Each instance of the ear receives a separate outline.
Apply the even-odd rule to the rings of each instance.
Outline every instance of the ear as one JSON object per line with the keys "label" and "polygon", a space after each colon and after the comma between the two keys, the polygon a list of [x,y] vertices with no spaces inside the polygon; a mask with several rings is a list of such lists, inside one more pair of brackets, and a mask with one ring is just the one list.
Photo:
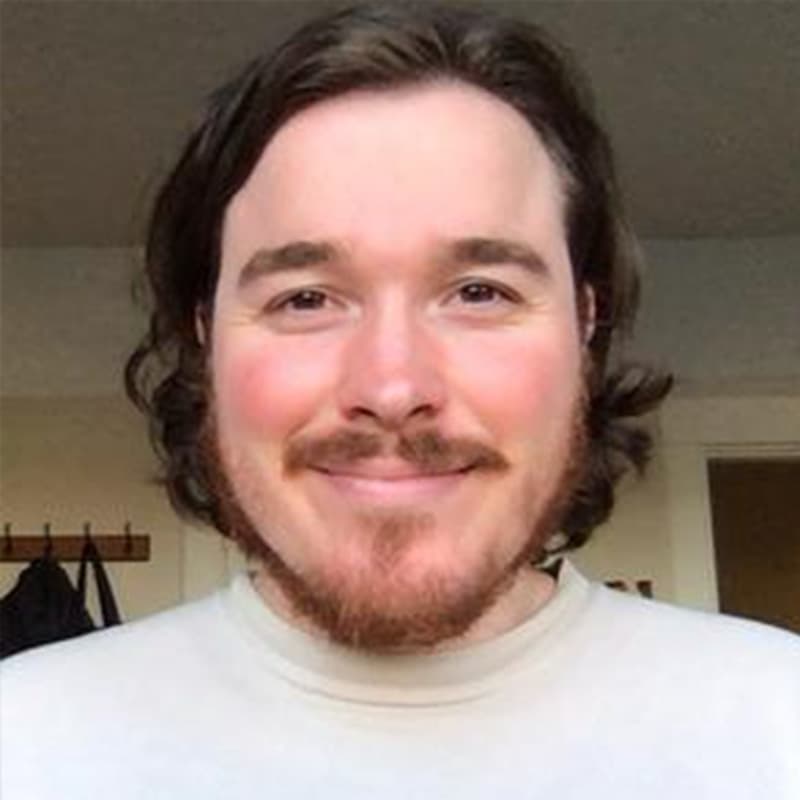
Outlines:
{"label": "ear", "polygon": [[582,343],[586,348],[591,341],[595,332],[596,326],[596,299],[593,287],[587,283],[583,283],[578,289],[577,306]]}

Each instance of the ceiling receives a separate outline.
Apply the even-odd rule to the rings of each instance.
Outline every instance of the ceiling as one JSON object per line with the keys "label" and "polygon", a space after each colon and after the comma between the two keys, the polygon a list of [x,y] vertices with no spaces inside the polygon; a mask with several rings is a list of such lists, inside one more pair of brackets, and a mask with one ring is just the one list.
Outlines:
{"label": "ceiling", "polygon": [[[259,49],[275,41],[328,2],[245,2],[202,0],[54,0],[2,0],[2,230],[4,247],[122,246],[140,243],[151,195],[200,109],[205,95]],[[636,228],[647,238],[788,236],[800,232],[800,3],[769,0],[680,2],[592,0],[554,2],[496,3],[539,22],[572,48],[592,78],[600,109],[616,145],[623,184]]]}

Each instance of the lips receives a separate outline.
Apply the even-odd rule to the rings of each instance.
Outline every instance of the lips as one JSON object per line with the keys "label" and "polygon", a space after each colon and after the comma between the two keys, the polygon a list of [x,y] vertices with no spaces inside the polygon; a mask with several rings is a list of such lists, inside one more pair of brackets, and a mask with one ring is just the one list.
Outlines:
{"label": "lips", "polygon": [[449,469],[427,470],[405,462],[389,459],[371,459],[359,461],[353,464],[338,466],[314,466],[316,470],[331,476],[383,481],[400,481],[432,478],[456,475],[467,472],[472,468],[471,464],[453,466]]}
{"label": "lips", "polygon": [[381,503],[403,503],[426,502],[440,498],[457,487],[472,470],[472,465],[446,471],[426,472],[406,463],[386,460],[372,460],[332,469],[321,467],[313,468],[336,493],[352,498]]}

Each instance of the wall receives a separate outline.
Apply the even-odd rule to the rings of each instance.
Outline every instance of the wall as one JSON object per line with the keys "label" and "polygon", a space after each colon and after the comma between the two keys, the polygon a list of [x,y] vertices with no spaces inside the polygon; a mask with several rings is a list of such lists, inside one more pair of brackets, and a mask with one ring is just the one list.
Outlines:
{"label": "wall", "polygon": [[718,457],[730,458],[737,457],[769,458],[800,454],[800,403],[794,394],[782,396],[675,397],[660,414],[664,440],[662,456],[665,467],[666,505],[673,572],[675,600],[685,605],[710,610],[718,608],[706,459]]}
{"label": "wall", "polygon": [[[202,593],[223,582],[230,569],[242,565],[213,533],[191,530],[175,517],[151,481],[155,469],[142,421],[128,407],[121,393],[120,365],[145,323],[130,300],[129,282],[138,256],[134,250],[55,249],[3,251],[2,392],[2,518],[21,532],[51,521],[55,532],[77,531],[87,518],[98,528],[119,529],[126,519],[152,536],[153,558],[148,564],[111,565],[125,614],[135,617]],[[628,354],[653,356],[681,377],[678,394],[653,422],[662,444],[646,480],[623,485],[615,515],[575,560],[597,578],[654,579],[656,596],[710,609],[716,603],[703,462],[705,452],[721,442],[751,447],[766,440],[773,446],[799,438],[795,426],[800,390],[800,285],[796,264],[800,238],[739,242],[647,242],[644,247],[650,258],[640,333]],[[0,565],[0,592],[10,587],[20,565]]]}
{"label": "wall", "polygon": [[749,240],[720,240],[646,241],[643,248],[647,261],[643,287],[642,308],[632,354],[641,355],[671,367],[678,376],[682,392],[708,396],[743,395],[800,394],[800,236]]}
{"label": "wall", "polygon": [[663,459],[658,448],[643,480],[629,475],[618,488],[616,505],[609,521],[596,530],[589,543],[570,557],[587,573],[600,580],[623,580],[632,588],[638,580],[652,580],[655,598],[670,600],[675,598],[668,511],[666,503],[666,485]]}
{"label": "wall", "polygon": [[[89,521],[96,533],[120,533],[126,521],[130,521],[135,532],[151,535],[151,558],[149,562],[107,564],[124,616],[137,617],[173,605],[181,597],[182,540],[180,526],[165,502],[162,493],[151,481],[155,469],[142,422],[119,397],[15,397],[2,399],[3,458],[0,479],[2,486],[2,519],[13,524],[12,534],[39,534],[44,522],[51,522],[53,535],[80,533],[84,522]],[[0,564],[0,592],[8,591],[23,563]],[[67,565],[74,578],[76,565]]]}
{"label": "wall", "polygon": [[[11,523],[16,534],[39,533],[44,522],[50,522],[54,535],[81,532],[83,523],[89,520],[96,532],[119,532],[126,521],[151,537],[151,561],[144,563],[111,563],[109,567],[123,614],[130,619],[171,606],[182,597],[183,544],[182,527],[151,480],[156,470],[143,421],[122,395],[121,364],[144,326],[144,318],[131,301],[130,284],[138,254],[131,250],[70,248],[55,250],[4,250],[2,261],[2,405],[0,480],[2,521]],[[24,564],[0,564],[0,592],[8,591]],[[74,576],[77,567],[66,565]]]}
{"label": "wall", "polygon": [[[682,389],[699,395],[800,393],[800,236],[753,240],[644,241],[647,263],[639,324],[629,355],[653,360],[672,368],[680,377]],[[119,395],[121,361],[144,327],[144,318],[131,301],[131,282],[140,257],[134,250],[66,248],[62,249],[6,249],[2,251],[2,319],[0,392],[5,396],[78,396]]]}

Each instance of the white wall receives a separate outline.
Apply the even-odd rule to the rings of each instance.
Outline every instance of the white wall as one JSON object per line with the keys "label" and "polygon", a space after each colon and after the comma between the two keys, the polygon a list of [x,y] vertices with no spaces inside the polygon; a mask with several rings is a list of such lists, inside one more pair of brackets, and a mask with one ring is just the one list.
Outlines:
{"label": "white wall", "polygon": [[[4,250],[2,256],[2,447],[0,478],[3,522],[9,522],[17,534],[41,533],[43,522],[51,522],[53,535],[79,533],[88,520],[96,533],[120,533],[125,522],[151,537],[151,560],[145,563],[112,563],[108,566],[124,617],[136,617],[171,606],[182,597],[183,545],[181,526],[167,505],[162,491],[153,484],[156,467],[148,442],[145,424],[123,396],[121,371],[124,359],[143,329],[144,319],[131,302],[130,283],[137,257],[133,250],[72,248],[53,250]],[[10,588],[24,563],[0,563],[0,593]],[[74,576],[75,564],[66,565]]]}
{"label": "white wall", "polygon": [[[90,522],[95,533],[122,533],[124,522],[131,521],[135,533],[147,533],[151,538],[151,560],[143,562],[107,564],[122,612],[129,619],[174,605],[181,598],[182,546],[181,529],[158,487],[153,485],[154,464],[142,422],[119,397],[8,397],[1,399],[3,459],[0,471],[2,490],[2,520],[13,524],[12,534],[41,534],[43,522],[51,522],[53,535],[80,534],[84,522]],[[24,563],[0,563],[0,593],[9,590]],[[67,565],[74,577],[75,565]]]}
{"label": "white wall", "polygon": [[644,283],[643,302],[633,351],[673,367],[684,391],[705,394],[800,394],[800,236],[752,240],[712,240],[650,241],[643,243],[647,266]]}
{"label": "white wall", "polygon": [[28,397],[75,397],[122,396],[122,365],[127,354],[144,329],[145,317],[131,301],[131,286],[139,258],[137,251],[124,249],[65,248],[61,249],[6,249],[2,251],[2,315],[0,347],[3,368],[0,390],[3,396]]}
{"label": "white wall", "polygon": [[[55,533],[77,531],[87,519],[97,528],[119,529],[126,519],[152,536],[153,560],[147,564],[114,564],[111,571],[127,616],[138,616],[198,594],[224,581],[230,564],[238,564],[213,534],[188,531],[167,506],[161,492],[150,484],[155,468],[142,420],[128,408],[121,392],[120,364],[144,327],[144,318],[130,302],[129,284],[138,255],[130,250],[61,249],[57,250],[5,250],[2,261],[2,473],[2,517],[19,532],[38,531],[45,520],[53,523]],[[644,483],[625,483],[613,518],[575,559],[596,578],[654,579],[657,597],[713,608],[716,602],[703,457],[710,447],[726,442],[754,448],[760,440],[773,446],[800,438],[796,415],[800,397],[800,238],[742,241],[645,242],[649,263],[640,332],[630,353],[652,356],[678,373],[682,389],[652,424],[661,428],[661,447]],[[0,565],[0,592],[10,587],[20,565]]]}

